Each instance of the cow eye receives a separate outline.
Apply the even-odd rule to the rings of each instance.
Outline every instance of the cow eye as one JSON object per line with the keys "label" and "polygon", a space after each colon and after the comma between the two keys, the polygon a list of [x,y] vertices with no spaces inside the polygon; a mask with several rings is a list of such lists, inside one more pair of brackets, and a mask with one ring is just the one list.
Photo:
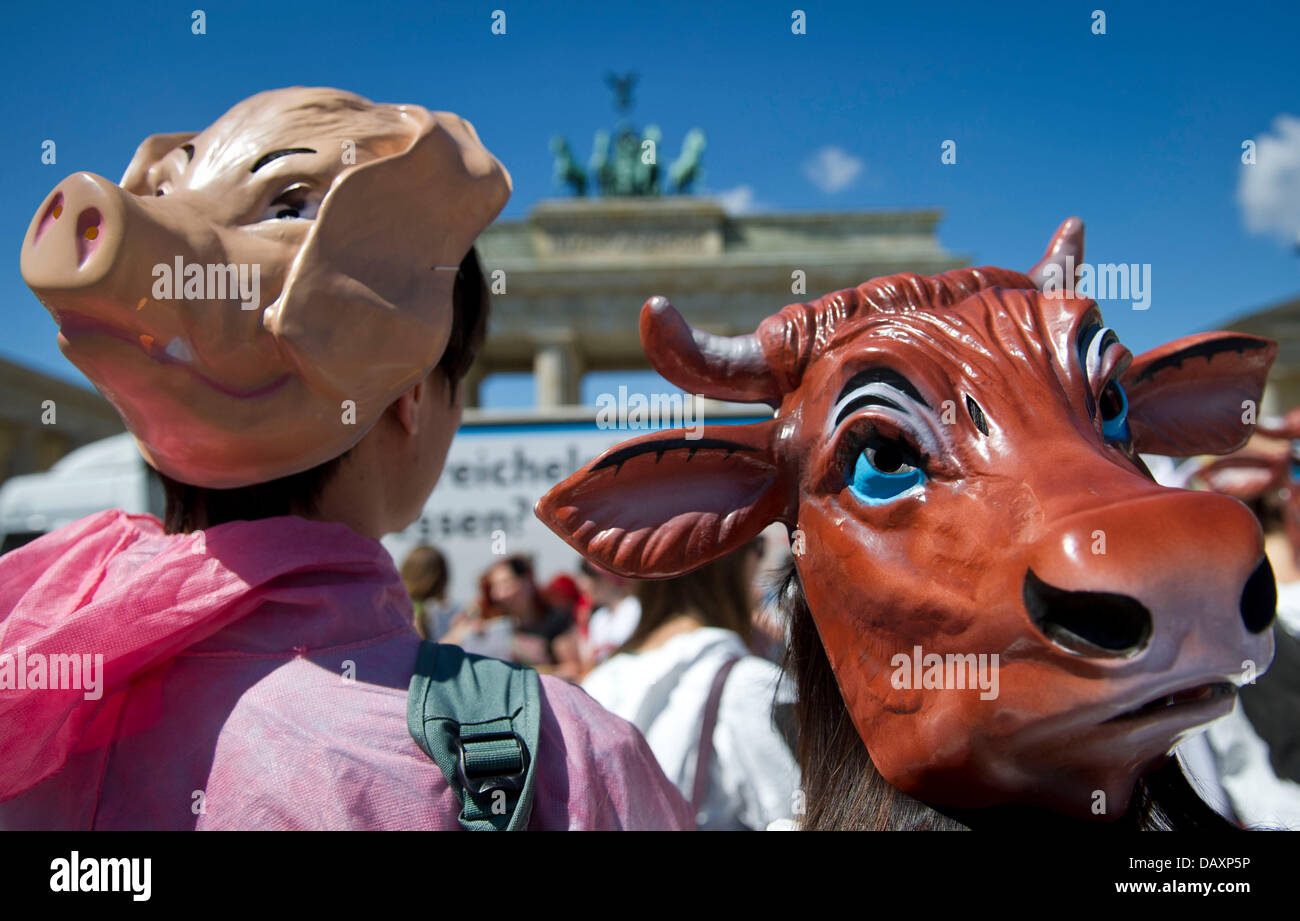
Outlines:
{"label": "cow eye", "polygon": [[[1096,411],[1101,416],[1103,436],[1107,441],[1126,443],[1131,439],[1127,420],[1128,412],[1128,400],[1125,392],[1118,380],[1112,377],[1102,388],[1096,402]],[[1119,345],[1118,336],[1110,328],[1095,324],[1082,331],[1080,338],[1080,359],[1090,388],[1107,369],[1106,357],[1109,350]]]}
{"label": "cow eye", "polygon": [[1131,437],[1127,420],[1128,412],[1128,403],[1126,394],[1121,384],[1113,378],[1103,389],[1098,402],[1098,410],[1102,420],[1103,435],[1107,441],[1127,442]]}
{"label": "cow eye", "polygon": [[891,501],[925,482],[925,475],[915,454],[907,443],[900,439],[885,438],[875,435],[869,438],[856,458],[849,483],[852,492],[866,504],[877,505]]}
{"label": "cow eye", "polygon": [[1107,350],[1119,343],[1118,335],[1110,328],[1095,324],[1083,332],[1081,337],[1080,358],[1083,365],[1085,374],[1090,381],[1095,381],[1101,369]]}
{"label": "cow eye", "polygon": [[287,188],[271,201],[261,219],[262,221],[279,220],[309,220],[315,218],[319,207],[319,202],[309,186],[300,183]]}

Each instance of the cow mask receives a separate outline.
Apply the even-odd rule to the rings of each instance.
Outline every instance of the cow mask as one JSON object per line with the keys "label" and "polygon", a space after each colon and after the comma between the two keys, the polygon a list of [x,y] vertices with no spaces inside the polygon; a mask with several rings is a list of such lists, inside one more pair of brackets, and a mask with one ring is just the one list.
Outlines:
{"label": "cow mask", "polygon": [[931,278],[901,273],[780,310],[750,335],[725,340],[691,328],[664,298],[652,298],[641,312],[641,339],[654,369],[688,391],[725,400],[769,403],[775,418],[749,425],[648,433],[602,454],[538,502],[537,515],[586,558],[623,576],[661,579],[690,571],[742,545],[772,521],[788,525],[806,598],[848,711],[884,779],[924,802],[961,808],[1023,802],[1081,816],[1112,818],[1124,813],[1136,781],[1188,734],[1231,711],[1237,688],[1271,661],[1275,591],[1258,527],[1245,506],[1221,495],[1161,488],[1150,477],[1137,452],[1186,455],[1234,451],[1244,441],[1277,345],[1255,337],[1213,333],[1187,337],[1134,358],[1102,320],[1097,304],[1073,293],[1073,280],[1048,293],[1044,281],[1083,261],[1083,225],[1070,218],[1029,275],[991,267],[954,270]]}

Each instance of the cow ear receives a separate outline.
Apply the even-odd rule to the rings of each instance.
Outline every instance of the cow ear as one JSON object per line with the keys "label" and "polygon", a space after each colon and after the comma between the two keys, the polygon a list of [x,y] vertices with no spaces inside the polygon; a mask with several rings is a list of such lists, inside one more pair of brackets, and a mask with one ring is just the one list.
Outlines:
{"label": "cow ear", "polygon": [[401,106],[412,133],[378,158],[348,169],[337,178],[323,200],[279,298],[266,310],[265,325],[287,347],[313,388],[356,401],[359,415],[372,415],[421,378],[440,359],[450,333],[453,286],[459,265],[480,232],[496,217],[509,197],[512,182],[504,167],[484,148],[470,123],[453,114]]}
{"label": "cow ear", "polygon": [[146,138],[138,147],[119,184],[126,191],[139,195],[151,193],[147,183],[149,170],[167,153],[195,137],[197,132],[171,133],[155,134]]}
{"label": "cow ear", "polygon": [[549,491],[536,505],[537,516],[584,557],[621,576],[635,578],[666,578],[686,573],[739,548],[773,521],[791,521],[792,495],[772,450],[775,420],[748,425],[708,426],[691,438],[686,429],[650,433],[614,447]]}
{"label": "cow ear", "polygon": [[1225,454],[1241,448],[1253,432],[1266,377],[1278,350],[1273,340],[1248,335],[1216,332],[1182,338],[1136,357],[1120,379],[1129,400],[1128,422],[1137,451],[1179,457],[1201,454]]}
{"label": "cow ear", "polygon": [[1289,460],[1287,456],[1267,456],[1242,453],[1210,462],[1195,473],[1194,477],[1204,482],[1209,489],[1248,502],[1258,498],[1270,489],[1280,487],[1286,480]]}

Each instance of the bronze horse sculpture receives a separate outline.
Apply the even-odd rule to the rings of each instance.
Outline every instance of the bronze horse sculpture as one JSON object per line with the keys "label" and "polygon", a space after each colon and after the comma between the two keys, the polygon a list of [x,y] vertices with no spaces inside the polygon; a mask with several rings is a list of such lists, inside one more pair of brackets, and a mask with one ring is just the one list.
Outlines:
{"label": "bronze horse sculpture", "polygon": [[[1221,822],[1196,796],[1168,754],[1181,739],[1232,710],[1237,687],[1271,661],[1276,591],[1257,523],[1241,502],[1212,493],[1163,488],[1153,481],[1138,452],[1179,455],[1232,452],[1247,440],[1276,344],[1256,337],[1215,332],[1179,339],[1135,358],[1104,324],[1096,303],[1051,280],[1083,261],[1083,223],[1073,217],[1061,225],[1042,260],[1028,274],[992,267],[953,270],[931,277],[900,273],[779,310],[750,335],[725,339],[692,329],[664,297],[648,300],[641,313],[640,334],[652,367],[687,391],[725,400],[769,403],[774,418],[751,425],[709,426],[694,440],[682,430],[650,433],[616,446],[558,485],[538,503],[536,514],[581,554],[624,577],[663,578],[687,572],[740,546],[773,521],[789,528],[796,557],[782,589],[791,638],[788,660],[798,687],[799,751],[806,805],[802,828],[950,828],[1032,823],[1110,823],[1108,827],[1187,827]],[[976,662],[995,671],[992,685],[963,680]]]}

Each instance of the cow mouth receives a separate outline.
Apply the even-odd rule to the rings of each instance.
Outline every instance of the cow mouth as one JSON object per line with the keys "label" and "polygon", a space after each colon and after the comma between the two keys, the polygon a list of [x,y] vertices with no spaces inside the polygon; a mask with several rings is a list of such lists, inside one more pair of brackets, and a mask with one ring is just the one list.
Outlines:
{"label": "cow mouth", "polygon": [[1161,696],[1133,709],[1121,713],[1105,721],[1107,723],[1114,723],[1140,719],[1154,715],[1169,715],[1191,705],[1206,703],[1231,697],[1238,691],[1235,686],[1226,682],[1214,682],[1200,685]]}
{"label": "cow mouth", "polygon": [[[237,387],[212,377],[197,368],[188,349],[178,337],[165,346],[152,337],[74,311],[60,311],[57,316],[61,336],[68,341],[88,335],[102,335],[133,345],[146,357],[159,364],[178,366],[202,383],[222,394],[237,399],[250,399],[268,396],[277,391],[289,381],[291,375],[287,372],[265,384],[247,388]],[[182,345],[181,350],[175,347],[176,342]]]}

